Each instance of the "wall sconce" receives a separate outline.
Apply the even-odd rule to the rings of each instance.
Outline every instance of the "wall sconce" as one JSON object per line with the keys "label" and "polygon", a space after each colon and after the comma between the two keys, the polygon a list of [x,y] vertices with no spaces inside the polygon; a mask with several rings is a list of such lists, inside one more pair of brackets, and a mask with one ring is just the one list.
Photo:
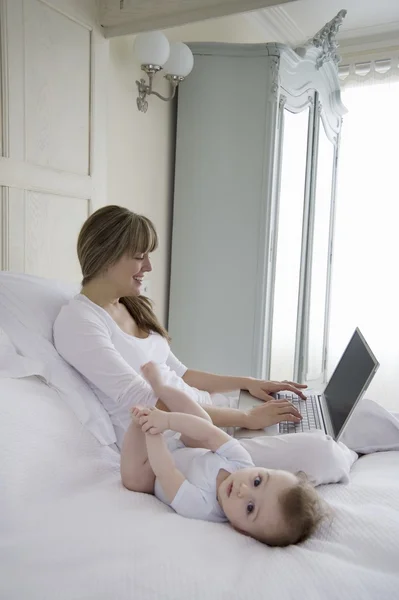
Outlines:
{"label": "wall sconce", "polygon": [[[169,101],[173,99],[175,95],[177,87],[192,70],[194,61],[192,53],[188,46],[180,42],[171,44],[163,33],[156,31],[155,32],[141,33],[137,35],[134,45],[134,52],[141,65],[141,69],[148,75],[148,83],[144,78],[136,82],[138,89],[137,106],[138,110],[145,113],[148,108],[147,96],[154,95],[164,101]],[[162,69],[165,73],[165,78],[171,83],[171,91],[170,95],[166,97],[153,90],[153,84],[154,76]]]}

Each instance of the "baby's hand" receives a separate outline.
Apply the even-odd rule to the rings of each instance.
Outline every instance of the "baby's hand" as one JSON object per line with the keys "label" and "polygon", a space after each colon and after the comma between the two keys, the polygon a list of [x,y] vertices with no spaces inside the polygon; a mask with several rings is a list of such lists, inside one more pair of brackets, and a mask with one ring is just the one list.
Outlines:
{"label": "baby's hand", "polygon": [[151,386],[156,394],[158,394],[157,390],[161,388],[163,384],[162,376],[158,366],[153,362],[149,362],[143,365],[142,365],[141,369],[143,376],[148,382]]}
{"label": "baby's hand", "polygon": [[168,429],[169,429],[169,413],[154,408],[152,409],[144,409],[144,410],[139,418],[139,423],[142,427],[142,431],[147,434],[153,434],[153,435],[162,433]]}

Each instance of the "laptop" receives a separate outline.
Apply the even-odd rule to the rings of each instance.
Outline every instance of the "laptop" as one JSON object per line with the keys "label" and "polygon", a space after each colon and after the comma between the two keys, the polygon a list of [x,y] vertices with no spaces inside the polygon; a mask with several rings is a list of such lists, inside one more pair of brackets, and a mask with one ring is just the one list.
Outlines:
{"label": "laptop", "polygon": [[[298,424],[286,421],[270,428],[266,428],[264,432],[256,431],[257,435],[271,435],[302,432],[320,429],[337,441],[342,435],[351,417],[356,406],[368,387],[378,368],[379,364],[359,329],[356,328],[323,393],[318,393],[313,390],[304,392],[307,397],[306,402],[293,394],[284,392],[272,395],[277,399],[286,399],[292,402],[302,415],[302,421]],[[241,391],[239,401],[239,408],[245,410],[263,403],[263,401],[255,399],[247,392]],[[245,435],[244,431],[235,437],[241,437]]]}

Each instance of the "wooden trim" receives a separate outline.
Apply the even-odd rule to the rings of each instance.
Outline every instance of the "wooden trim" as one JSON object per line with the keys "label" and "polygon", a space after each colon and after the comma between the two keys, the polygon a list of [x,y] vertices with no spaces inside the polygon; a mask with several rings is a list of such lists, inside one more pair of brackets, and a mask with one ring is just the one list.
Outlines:
{"label": "wooden trim", "polygon": [[[9,86],[8,81],[8,57],[7,34],[7,4],[6,0],[0,0],[0,43],[1,77],[0,100],[1,107],[0,116],[0,156],[8,156],[9,152],[9,148],[8,95]],[[6,271],[9,267],[9,250],[8,246],[9,236],[8,226],[9,222],[8,215],[8,189],[0,186],[0,268]]]}
{"label": "wooden trim", "polygon": [[78,175],[40,166],[10,158],[0,157],[0,186],[26,189],[31,191],[44,192],[70,197],[86,199],[91,198],[93,187],[91,177],[87,175]]}
{"label": "wooden trim", "polygon": [[90,31],[93,29],[93,26],[88,15],[83,12],[78,11],[71,6],[68,0],[37,0],[74,22]]}
{"label": "wooden trim", "polygon": [[9,207],[8,188],[2,187],[4,188],[0,188],[0,266],[1,270],[9,270]]}
{"label": "wooden trim", "polygon": [[1,63],[1,104],[0,123],[1,135],[0,146],[1,150],[0,152],[1,156],[8,156],[9,152],[9,121],[8,117],[9,113],[8,108],[9,89],[8,66],[8,55],[7,32],[7,0],[0,0],[0,41],[1,47],[0,51]]}
{"label": "wooden trim", "polygon": [[107,38],[151,30],[171,28],[189,23],[241,13],[286,3],[294,0],[222,0],[214,1],[211,6],[203,6],[203,0],[198,0],[185,10],[176,3],[175,7],[163,7],[164,3],[159,2],[159,6],[153,7],[151,12],[143,15],[142,11],[135,13],[133,7],[128,11],[124,20],[118,24],[114,25],[107,24],[107,3],[103,2],[100,8],[100,22],[103,27],[104,33]]}

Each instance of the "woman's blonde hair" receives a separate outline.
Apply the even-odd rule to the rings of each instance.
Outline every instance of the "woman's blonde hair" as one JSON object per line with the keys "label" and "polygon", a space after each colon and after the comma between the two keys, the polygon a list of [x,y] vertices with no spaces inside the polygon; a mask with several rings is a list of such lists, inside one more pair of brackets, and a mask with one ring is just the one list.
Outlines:
{"label": "woman's blonde hair", "polygon": [[[147,218],[122,207],[111,205],[98,209],[85,221],[78,236],[77,249],[78,256],[83,276],[82,285],[85,285],[96,277],[104,273],[107,269],[118,261],[124,254],[128,253],[132,256],[153,252],[158,247],[158,237],[153,223]],[[151,301],[143,296],[130,296],[121,298],[120,302],[124,304],[139,328],[148,333],[153,330],[169,340],[168,333],[162,326],[154,314]]]}

